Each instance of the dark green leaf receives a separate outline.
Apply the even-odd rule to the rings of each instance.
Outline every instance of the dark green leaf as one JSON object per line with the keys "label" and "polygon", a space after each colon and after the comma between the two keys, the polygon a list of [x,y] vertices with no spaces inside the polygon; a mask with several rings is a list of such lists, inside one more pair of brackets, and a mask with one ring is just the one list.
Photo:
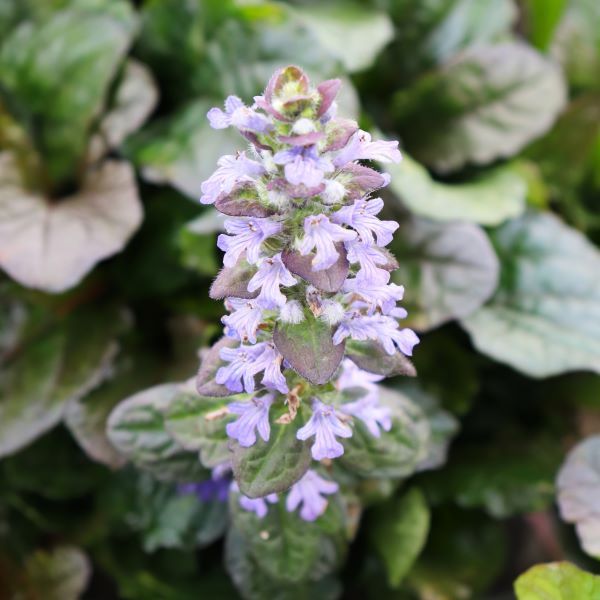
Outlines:
{"label": "dark green leaf", "polygon": [[272,413],[270,437],[268,443],[259,438],[254,445],[248,448],[243,448],[236,442],[232,442],[232,466],[235,478],[242,493],[247,496],[253,498],[265,496],[269,494],[285,491],[305,474],[311,462],[310,443],[296,439],[296,432],[306,422],[305,411],[300,410],[293,422],[286,424],[279,424],[275,422]]}
{"label": "dark green leaf", "polygon": [[424,547],[428,532],[430,519],[429,510],[422,492],[417,488],[412,488],[399,498],[393,498],[385,503],[374,508],[369,523],[369,536],[376,550],[385,564],[390,587],[397,588],[411,568],[418,555]]}

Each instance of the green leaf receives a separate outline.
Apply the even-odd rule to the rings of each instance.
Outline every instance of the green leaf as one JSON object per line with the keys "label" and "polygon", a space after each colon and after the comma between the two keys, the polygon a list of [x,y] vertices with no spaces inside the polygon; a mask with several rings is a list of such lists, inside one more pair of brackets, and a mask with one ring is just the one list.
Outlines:
{"label": "green leaf", "polygon": [[566,226],[557,218],[549,214],[532,213],[506,224],[493,234],[492,239],[501,260],[502,268],[499,289],[489,303],[461,322],[470,335],[478,350],[533,377],[544,377],[572,370],[587,369],[600,372],[600,319],[596,318],[600,296],[600,254],[580,233]]}
{"label": "green leaf", "polygon": [[526,29],[530,40],[535,47],[542,51],[546,51],[553,38],[555,30],[560,21],[566,7],[568,3],[567,0],[525,0],[524,6]]}
{"label": "green leaf", "polygon": [[596,0],[571,0],[557,29],[551,48],[551,54],[563,67],[570,83],[574,88],[593,89],[599,89],[598,74],[600,67],[600,12]]}
{"label": "green leaf", "polygon": [[0,364],[0,396],[4,400],[0,404],[0,456],[14,453],[57,424],[62,418],[69,402],[82,398],[106,378],[118,348],[116,338],[123,328],[123,321],[118,311],[110,309],[82,311],[65,319],[51,319],[30,314],[28,318],[28,337],[21,346],[17,345]]}
{"label": "green leaf", "polygon": [[248,448],[243,448],[236,442],[231,442],[232,454],[231,458],[234,475],[242,493],[251,498],[263,497],[269,494],[285,491],[305,474],[311,462],[310,443],[296,439],[296,432],[306,421],[305,411],[301,409],[292,423],[284,424],[277,424],[274,415],[275,411],[271,410],[271,430],[268,443],[259,438],[254,445]]}
{"label": "green leaf", "polygon": [[390,587],[397,588],[411,568],[414,562],[424,547],[428,532],[430,519],[429,510],[422,492],[417,488],[411,488],[399,498],[394,498],[385,503],[374,508],[369,523],[369,536],[373,545],[385,564]]}
{"label": "green leaf", "polygon": [[469,163],[486,164],[498,159],[511,156],[550,128],[565,102],[566,90],[560,71],[555,64],[524,44],[514,42],[488,46],[477,46],[462,53],[442,67],[425,75],[413,86],[396,94],[394,106],[398,129],[403,132],[403,139],[410,154],[420,161],[440,172],[450,172],[461,168]]}
{"label": "green leaf", "polygon": [[421,485],[432,502],[454,501],[463,508],[482,508],[494,518],[505,518],[515,515],[543,510],[552,504],[554,493],[554,476],[560,463],[561,453],[550,440],[536,439],[523,441],[510,438],[497,440],[487,446],[471,444],[453,450],[450,462],[443,470],[422,476]]}
{"label": "green leaf", "polygon": [[379,53],[393,38],[393,26],[388,16],[384,13],[353,3],[329,3],[298,7],[293,11],[316,37],[321,45],[341,62],[346,70],[350,73],[368,68],[374,61]]}
{"label": "green leaf", "polygon": [[190,453],[171,437],[165,428],[163,415],[173,400],[182,394],[193,394],[190,388],[180,384],[168,383],[144,390],[124,400],[114,409],[109,418],[107,428],[108,438],[121,454],[141,469],[149,471],[161,480],[174,481],[192,481],[203,478],[206,472],[201,465],[196,453]]}
{"label": "green leaf", "polygon": [[[205,467],[212,468],[229,460],[230,456],[229,445],[230,439],[227,435],[225,429],[226,424],[232,420],[232,416],[222,412],[233,398],[210,398],[186,394],[182,394],[173,398],[165,413],[165,428],[181,446],[188,450],[200,452],[200,460]],[[238,395],[235,400],[242,399],[246,396]]]}
{"label": "green leaf", "polygon": [[508,547],[505,525],[476,511],[464,511],[449,507],[441,507],[432,511],[430,531],[425,548],[407,578],[407,584],[414,589],[418,597],[432,597],[447,600],[461,598],[478,598],[485,597],[485,592],[505,569]]}
{"label": "green leaf", "polygon": [[403,223],[393,242],[392,249],[399,258],[399,268],[392,273],[392,281],[406,286],[404,305],[408,311],[407,324],[421,330],[431,329],[449,320],[468,316],[481,307],[493,294],[497,286],[499,266],[495,252],[486,234],[479,226],[469,223],[438,223],[417,218],[413,218]]}
{"label": "green leaf", "polygon": [[142,208],[132,167],[128,162],[108,160],[95,168],[91,168],[86,172],[80,191],[53,203],[44,196],[29,192],[24,188],[12,156],[4,152],[0,156],[0,265],[8,274],[22,285],[48,292],[60,292],[75,286],[99,261],[120,252],[142,221]]}
{"label": "green leaf", "polygon": [[29,135],[45,161],[47,177],[56,187],[73,176],[75,168],[84,155],[93,121],[100,115],[108,87],[131,41],[135,26],[134,14],[127,3],[118,2],[109,10],[100,11],[86,10],[65,10],[40,23],[24,22],[5,39],[0,51],[0,69],[3,74],[3,86],[0,94],[9,110],[27,126]]}
{"label": "green leaf", "polygon": [[431,433],[429,426],[421,409],[402,393],[389,388],[380,387],[380,402],[391,410],[392,418],[392,427],[389,432],[382,431],[379,438],[373,437],[358,418],[354,423],[353,436],[343,441],[344,453],[339,459],[341,465],[360,477],[405,477],[413,473],[416,469],[418,462],[426,456],[427,448]]}
{"label": "green leaf", "polygon": [[42,597],[46,600],[78,600],[86,588],[91,574],[91,568],[89,560],[83,551],[74,546],[57,546],[50,551],[39,550],[27,558],[24,569],[25,586],[34,597]]}
{"label": "green leaf", "polygon": [[524,211],[527,193],[527,183],[516,169],[510,166],[498,167],[485,172],[474,180],[461,183],[446,184],[435,181],[425,168],[404,153],[401,165],[384,165],[392,177],[390,186],[407,208],[416,215],[439,221],[467,221],[490,226],[498,225],[507,220],[521,215]]}
{"label": "green leaf", "polygon": [[141,171],[142,176],[149,182],[160,184],[166,183],[192,199],[197,200],[201,194],[200,186],[215,170],[217,161],[222,155],[235,153],[243,144],[238,134],[231,130],[215,130],[210,127],[205,115],[214,103],[202,100],[187,105],[171,116],[158,120],[129,138],[124,149]]}
{"label": "green leaf", "polygon": [[595,600],[600,597],[600,577],[581,570],[571,563],[565,562],[556,562],[537,565],[529,569],[516,580],[514,587],[518,600],[560,600],[583,599]]}
{"label": "green leaf", "polygon": [[344,536],[344,515],[340,504],[332,499],[329,503],[326,512],[313,522],[307,522],[300,518],[297,511],[288,512],[284,501],[280,499],[277,503],[268,505],[269,509],[267,515],[260,520],[253,512],[244,510],[239,504],[239,495],[234,493],[230,497],[230,507],[234,526],[240,533],[248,546],[248,550],[257,565],[265,574],[274,579],[287,582],[300,583],[309,579],[319,579],[337,567],[346,547]]}
{"label": "green leaf", "polygon": [[343,357],[345,346],[344,342],[336,345],[333,342],[333,336],[332,327],[316,317],[309,311],[305,311],[304,320],[298,324],[291,324],[278,321],[273,332],[273,341],[277,349],[296,372],[313,384],[320,385],[329,381],[337,369]]}
{"label": "green leaf", "polygon": [[225,561],[227,570],[244,598],[251,600],[261,600],[268,598],[275,600],[313,600],[317,598],[321,600],[336,600],[339,596],[341,591],[339,582],[330,575],[318,581],[306,581],[291,583],[274,578],[260,569],[249,550],[249,545],[235,528],[231,527],[228,532],[225,545]]}
{"label": "green leaf", "polygon": [[600,559],[600,434],[588,438],[581,442],[570,451],[558,474],[556,483],[558,490],[558,502],[562,518],[566,521],[575,524],[577,533],[583,548],[587,554]]}

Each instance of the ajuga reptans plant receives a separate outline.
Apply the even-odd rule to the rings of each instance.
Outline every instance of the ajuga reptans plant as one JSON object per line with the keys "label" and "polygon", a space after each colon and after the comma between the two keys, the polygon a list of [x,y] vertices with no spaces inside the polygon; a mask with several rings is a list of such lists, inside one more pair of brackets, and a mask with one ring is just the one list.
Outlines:
{"label": "ajuga reptans plant", "polygon": [[[298,510],[301,518],[313,522],[327,507],[327,496],[337,493],[338,486],[325,467],[344,453],[344,440],[352,437],[356,422],[361,421],[374,438],[393,427],[389,408],[380,403],[378,382],[386,376],[411,373],[410,356],[418,339],[414,332],[400,325],[407,312],[397,304],[403,297],[403,287],[390,282],[390,274],[398,265],[386,248],[399,224],[378,218],[384,203],[374,192],[388,183],[389,177],[359,161],[398,162],[402,159],[396,141],[375,141],[352,120],[337,116],[335,98],[341,81],[328,80],[313,88],[303,70],[292,66],[277,71],[250,108],[234,95],[226,98],[224,110],[213,107],[207,115],[212,128],[236,127],[249,143],[247,150],[219,158],[217,170],[202,185],[201,203],[213,205],[227,217],[217,243],[224,254],[224,266],[211,287],[211,297],[225,300],[224,335],[201,366],[196,386],[202,396],[235,396],[224,412],[235,417],[224,425],[233,446],[244,449],[269,442],[273,422],[285,427],[286,435],[311,448],[308,461],[292,453],[280,463],[290,472],[262,494],[241,482],[234,463],[233,493],[239,494],[239,505],[263,518],[271,504],[284,500],[287,511]],[[222,489],[223,465],[213,479],[215,489]]]}

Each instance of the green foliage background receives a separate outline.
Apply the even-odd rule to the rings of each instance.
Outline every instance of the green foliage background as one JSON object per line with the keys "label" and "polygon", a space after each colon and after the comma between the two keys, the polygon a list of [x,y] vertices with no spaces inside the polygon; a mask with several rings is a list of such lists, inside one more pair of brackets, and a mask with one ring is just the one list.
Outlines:
{"label": "green foliage background", "polygon": [[[257,0],[6,0],[0,3],[0,589],[0,598],[175,600],[193,598],[371,598],[447,600],[512,598],[512,580],[536,563],[567,559],[596,574],[600,505],[600,437],[587,440],[586,475],[599,493],[583,499],[587,519],[574,517],[586,556],[572,527],[558,519],[556,476],[571,445],[600,430],[600,4],[592,0],[355,0],[269,2]],[[175,480],[206,477],[207,471],[168,436],[161,411],[197,368],[197,352],[217,337],[222,306],[208,298],[208,287],[220,264],[214,240],[222,221],[216,212],[197,203],[201,182],[214,170],[217,158],[242,146],[236,135],[210,130],[204,114],[230,93],[247,100],[260,93],[274,68],[291,63],[304,67],[314,80],[340,76],[344,83],[339,112],[358,119],[361,127],[401,141],[404,162],[389,169],[393,181],[385,196],[388,214],[402,223],[392,248],[401,264],[394,281],[405,284],[410,323],[423,337],[415,356],[418,379],[390,383],[421,408],[431,434],[426,460],[410,478],[379,464],[364,468],[386,478],[365,479],[358,503],[369,507],[353,521],[333,506],[324,527],[334,546],[328,558],[320,537],[295,529],[293,520],[263,524],[284,535],[281,546],[247,547],[258,526],[247,515],[176,493]],[[520,577],[515,589],[521,600],[600,598],[598,579],[563,563],[536,567]],[[105,435],[108,416],[124,398],[157,384],[152,399],[156,412],[140,408],[134,435],[124,430],[121,442],[132,450],[125,458]],[[332,568],[310,581],[305,575],[311,551]],[[582,478],[564,476],[558,484],[564,497],[580,496]],[[199,443],[220,454],[213,432]],[[166,417],[167,428],[178,426],[176,407]]]}

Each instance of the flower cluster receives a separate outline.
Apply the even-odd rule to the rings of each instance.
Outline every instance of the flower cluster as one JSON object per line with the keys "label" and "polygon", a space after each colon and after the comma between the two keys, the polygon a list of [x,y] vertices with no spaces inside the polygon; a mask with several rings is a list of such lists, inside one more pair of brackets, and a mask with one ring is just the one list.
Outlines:
{"label": "flower cluster", "polygon": [[[358,161],[398,162],[402,159],[396,141],[375,141],[352,120],[336,117],[336,99],[340,80],[329,80],[313,88],[303,70],[292,66],[276,71],[262,96],[256,96],[251,107],[232,95],[225,102],[225,111],[214,107],[207,115],[213,128],[236,127],[249,142],[247,150],[220,158],[215,173],[202,184],[201,204],[210,204],[229,217],[216,244],[224,253],[224,267],[211,287],[212,298],[224,298],[229,314],[222,319],[227,342],[221,345],[213,380],[219,395],[245,393],[244,399],[229,403],[229,413],[237,417],[226,425],[227,435],[243,448],[269,441],[273,422],[296,428],[296,438],[310,444],[314,461],[339,458],[358,421],[375,437],[393,427],[389,408],[380,403],[377,382],[390,373],[389,364],[399,357],[410,356],[418,338],[412,330],[399,326],[407,311],[397,306],[405,289],[389,280],[398,263],[386,249],[399,224],[379,218],[384,202],[371,194],[388,183],[390,177]],[[289,511],[300,507],[301,518],[314,521],[328,505],[323,496],[334,493],[338,486],[310,470],[289,490],[286,502]],[[262,517],[278,496],[272,494],[262,498],[240,498],[241,505]],[[379,363],[389,365],[381,372]]]}

